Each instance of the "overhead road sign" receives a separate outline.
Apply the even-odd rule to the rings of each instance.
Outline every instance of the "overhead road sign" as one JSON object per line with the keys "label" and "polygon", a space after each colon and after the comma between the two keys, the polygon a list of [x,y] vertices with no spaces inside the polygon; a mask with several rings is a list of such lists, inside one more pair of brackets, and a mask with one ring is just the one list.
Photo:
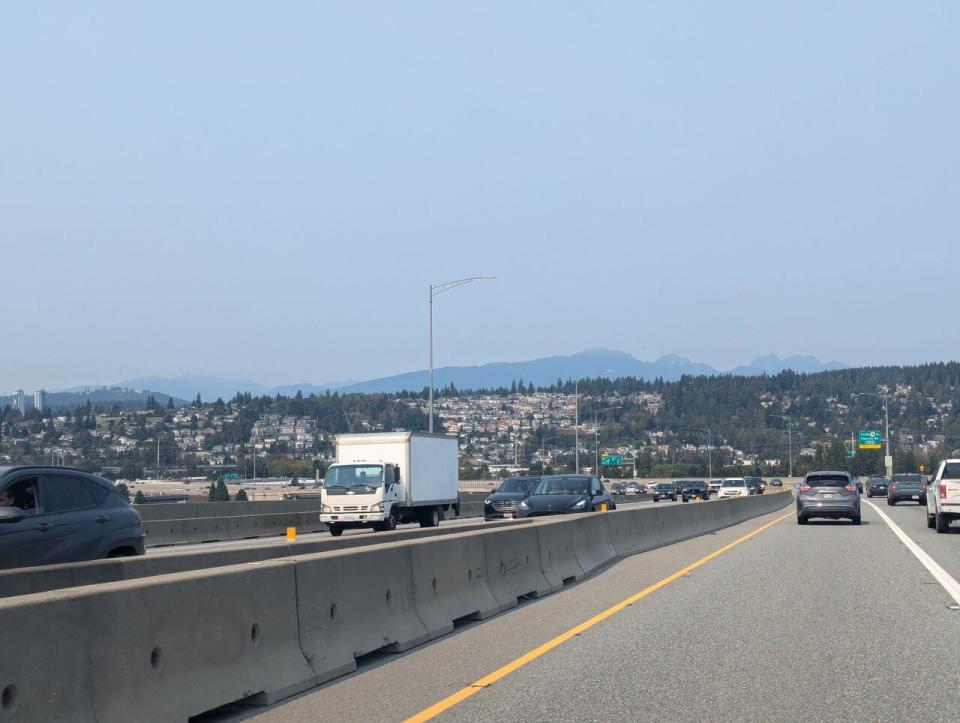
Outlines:
{"label": "overhead road sign", "polygon": [[601,464],[603,465],[614,466],[622,464],[622,455],[616,454],[601,454]]}
{"label": "overhead road sign", "polygon": [[878,430],[861,430],[859,433],[859,449],[881,449],[882,445],[882,433]]}

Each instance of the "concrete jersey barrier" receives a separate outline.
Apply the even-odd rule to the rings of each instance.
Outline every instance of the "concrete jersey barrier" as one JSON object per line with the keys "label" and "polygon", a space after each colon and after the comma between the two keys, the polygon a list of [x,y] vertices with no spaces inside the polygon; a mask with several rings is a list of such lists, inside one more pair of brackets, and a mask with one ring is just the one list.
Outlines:
{"label": "concrete jersey barrier", "polygon": [[294,694],[356,668],[356,657],[379,650],[400,651],[450,631],[456,619],[481,618],[515,606],[519,598],[544,594],[641,548],[647,549],[726,527],[780,509],[793,501],[790,494],[770,494],[739,499],[571,516],[525,524],[292,557],[0,599],[0,628],[5,631],[4,649],[18,654],[0,656],[0,684],[9,720],[65,720],[128,721],[147,717],[156,721],[181,720],[239,700],[266,703]]}

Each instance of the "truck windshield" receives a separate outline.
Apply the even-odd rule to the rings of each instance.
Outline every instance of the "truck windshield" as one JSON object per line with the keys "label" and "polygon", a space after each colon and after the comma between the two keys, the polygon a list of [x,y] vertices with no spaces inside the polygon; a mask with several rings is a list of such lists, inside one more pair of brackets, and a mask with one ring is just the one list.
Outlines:
{"label": "truck windshield", "polygon": [[334,491],[339,487],[346,490],[371,489],[377,487],[382,483],[383,467],[379,465],[338,465],[328,469],[324,484],[324,489]]}

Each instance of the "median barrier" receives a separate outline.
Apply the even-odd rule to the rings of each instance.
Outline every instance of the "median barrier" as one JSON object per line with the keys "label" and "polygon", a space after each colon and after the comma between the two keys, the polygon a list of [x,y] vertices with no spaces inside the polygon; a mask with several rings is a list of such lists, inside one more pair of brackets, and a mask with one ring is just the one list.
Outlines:
{"label": "median barrier", "polygon": [[454,622],[463,619],[479,620],[493,615],[500,609],[487,584],[484,551],[481,533],[449,535],[441,546],[430,539],[410,542],[414,600],[418,616],[423,623],[431,640],[454,630]]}
{"label": "median barrier", "polygon": [[589,575],[594,570],[616,558],[617,554],[610,542],[610,531],[608,517],[613,512],[601,512],[603,513],[575,515],[575,519],[571,520],[576,557],[585,575]]}
{"label": "median barrier", "polygon": [[[0,687],[14,690],[14,718],[29,720],[95,720],[105,722],[139,720],[181,720],[238,700],[266,704],[312,687],[316,680],[298,645],[295,564],[280,561],[152,578],[0,600],[0,625],[5,631],[4,649],[18,654],[0,656]],[[8,637],[11,633],[24,638],[21,645]]]}
{"label": "median barrier", "polygon": [[529,596],[535,597],[552,591],[552,586],[542,572],[539,537],[536,526],[511,526],[504,529],[483,533],[483,540],[488,586],[498,605],[500,611],[515,607],[519,598]]}
{"label": "median barrier", "polygon": [[540,551],[541,570],[552,591],[560,590],[566,583],[584,578],[584,571],[577,559],[574,540],[563,518],[559,516],[538,521],[536,526]]}
{"label": "median barrier", "polygon": [[183,544],[192,541],[192,523],[194,518],[186,518],[182,519],[160,520],[145,522],[142,525],[146,535],[144,542],[145,546],[161,546]]}
{"label": "median barrier", "polygon": [[300,646],[316,676],[318,684],[356,669],[356,657],[375,651],[400,652],[425,641],[431,636],[417,614],[413,591],[413,572],[409,546],[403,543],[389,543],[372,548],[337,551],[295,558],[297,573],[297,615],[300,627]]}
{"label": "median barrier", "polygon": [[29,596],[0,600],[0,628],[3,638],[0,660],[0,694],[3,702],[0,708],[0,720],[23,721],[75,721],[93,719],[92,694],[90,674],[90,620],[100,613],[75,594],[48,593],[38,596]]}
{"label": "median barrier", "polygon": [[[480,522],[459,527],[415,528],[392,532],[306,539],[289,544],[285,539],[235,547],[213,547],[209,549],[180,552],[173,546],[161,554],[32,567],[18,568],[0,571],[0,598],[44,592],[57,589],[204,569],[327,551],[456,534],[476,530],[490,530],[509,525],[531,524],[533,520]],[[175,524],[185,524],[189,521],[177,520]],[[182,538],[187,533],[180,531]]]}

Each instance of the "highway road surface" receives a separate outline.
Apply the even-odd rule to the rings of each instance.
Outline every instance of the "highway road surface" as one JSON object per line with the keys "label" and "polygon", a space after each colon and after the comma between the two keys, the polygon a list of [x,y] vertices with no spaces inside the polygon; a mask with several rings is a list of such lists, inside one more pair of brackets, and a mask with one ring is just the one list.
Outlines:
{"label": "highway road surface", "polygon": [[[167,546],[148,547],[144,553],[149,556],[177,556],[187,552],[235,549],[245,548],[251,546],[275,544],[280,545],[287,544],[285,535],[237,540],[231,540]],[[441,528],[454,527],[482,523],[483,519],[479,517],[468,517],[457,519],[445,520],[440,523]],[[318,539],[327,539],[331,537],[328,531],[316,533],[302,533],[297,535],[297,542],[302,542]],[[369,529],[348,529],[343,531],[343,536],[360,535],[372,535],[379,534]],[[668,501],[657,503],[650,501],[643,501],[636,503],[629,502],[620,504],[645,506],[655,504],[682,504]],[[397,531],[412,530],[420,530],[419,523],[397,525]]]}
{"label": "highway road surface", "polygon": [[[834,521],[797,526],[792,508],[712,534],[624,559],[585,581],[482,622],[464,624],[453,634],[403,654],[370,655],[355,673],[269,708],[223,708],[204,719],[270,721],[361,720],[539,721],[544,720],[955,720],[958,716],[957,686],[960,676],[960,585],[960,528],[945,536],[926,528],[923,507],[863,499],[863,525]],[[899,537],[883,516],[900,528]]]}

